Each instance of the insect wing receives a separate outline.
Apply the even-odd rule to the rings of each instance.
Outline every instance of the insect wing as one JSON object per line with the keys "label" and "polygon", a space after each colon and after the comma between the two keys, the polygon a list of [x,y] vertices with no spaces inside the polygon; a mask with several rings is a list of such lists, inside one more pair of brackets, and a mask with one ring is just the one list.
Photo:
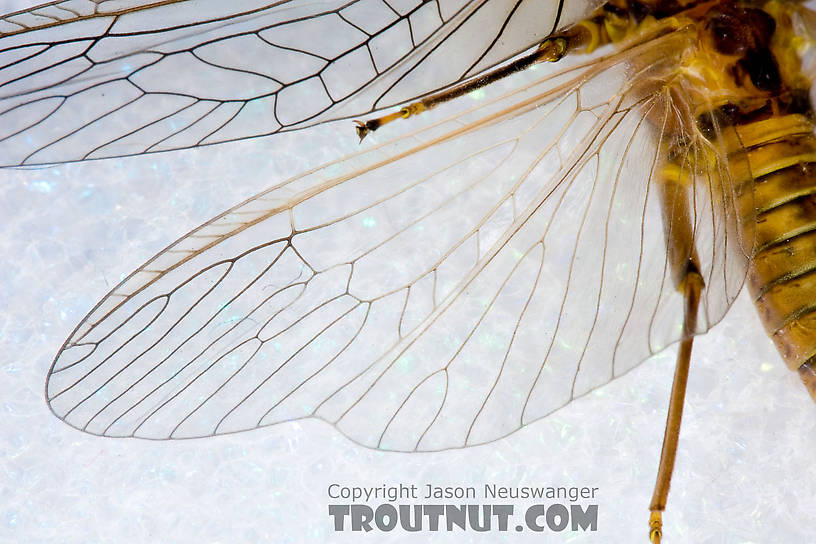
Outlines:
{"label": "insect wing", "polygon": [[[367,446],[397,450],[435,450],[487,442],[507,434],[620,375],[681,335],[682,301],[669,276],[659,202],[651,184],[663,155],[660,127],[675,110],[668,95],[632,83],[631,65],[649,66],[646,76],[662,77],[674,68],[682,37],[669,36],[553,77],[541,77],[505,96],[420,131],[295,178],[236,207],[174,243],[115,288],[78,326],[48,372],[47,396],[55,414],[77,428],[100,435],[179,438],[228,433],[310,416],[331,422],[352,439]],[[694,196],[703,275],[709,279],[741,274],[722,254],[727,229],[717,228],[735,217],[727,201],[706,190]],[[709,284],[701,330],[719,320],[736,294],[714,281]]]}
{"label": "insect wing", "polygon": [[578,19],[598,2],[543,2],[531,0],[426,1],[340,0],[313,2],[281,1],[277,2],[197,0],[178,2],[133,2],[113,5],[66,0],[7,16],[0,22],[0,165],[52,163],[181,149],[292,130],[401,103],[473,75],[539,42],[554,28]]}

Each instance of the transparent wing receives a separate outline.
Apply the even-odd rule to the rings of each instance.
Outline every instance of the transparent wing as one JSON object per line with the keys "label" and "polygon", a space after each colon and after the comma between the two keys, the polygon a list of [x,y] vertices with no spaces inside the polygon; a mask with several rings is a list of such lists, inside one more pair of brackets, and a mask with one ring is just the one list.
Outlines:
{"label": "transparent wing", "polygon": [[575,20],[599,2],[587,0],[576,2],[525,0],[340,0],[263,2],[252,0],[225,2],[218,0],[103,2],[69,0],[47,4],[0,19],[0,166],[59,162],[137,154],[199,146],[292,130],[397,104],[471,76],[539,42],[556,27]]}
{"label": "transparent wing", "polygon": [[[362,445],[393,450],[435,450],[482,443],[504,436],[614,378],[681,336],[682,302],[669,276],[659,200],[654,185],[671,135],[680,139],[684,130],[668,129],[690,122],[659,83],[673,68],[689,37],[678,32],[519,87],[511,93],[415,133],[290,180],[243,203],[178,240],[118,285],[80,324],[60,351],[48,375],[47,398],[55,414],[77,428],[99,435],[176,439],[236,432],[304,417],[322,418]],[[699,144],[683,159],[702,183],[693,191],[694,234],[706,288],[700,331],[719,320],[741,287],[745,262],[726,164],[696,159]]]}

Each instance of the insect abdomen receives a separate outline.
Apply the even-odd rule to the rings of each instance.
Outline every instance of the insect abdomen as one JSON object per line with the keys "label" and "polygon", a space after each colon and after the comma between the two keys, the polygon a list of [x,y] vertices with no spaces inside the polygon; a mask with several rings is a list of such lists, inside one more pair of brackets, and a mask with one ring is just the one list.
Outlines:
{"label": "insect abdomen", "polygon": [[748,273],[747,282],[764,326],[788,366],[797,372],[816,401],[816,140],[812,121],[803,115],[792,114],[756,122],[736,128],[744,140],[759,140],[754,146],[746,145],[748,162],[754,180],[753,205],[756,211],[754,253]]}

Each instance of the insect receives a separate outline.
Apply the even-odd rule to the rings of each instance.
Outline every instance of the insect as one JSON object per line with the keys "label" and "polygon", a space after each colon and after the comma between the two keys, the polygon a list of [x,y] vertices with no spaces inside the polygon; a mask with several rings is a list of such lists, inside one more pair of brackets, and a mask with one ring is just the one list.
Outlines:
{"label": "insect", "polygon": [[[355,158],[312,173],[278,189],[269,195],[265,208],[244,208],[185,239],[200,245],[174,247],[164,253],[163,258],[175,256],[175,263],[186,266],[192,262],[195,273],[177,280],[179,286],[156,298],[149,297],[140,302],[138,297],[150,295],[149,289],[182,267],[170,262],[167,275],[160,268],[147,268],[116,289],[97,315],[93,313],[72,337],[83,341],[69,340],[51,372],[48,391],[52,409],[69,423],[93,433],[153,437],[182,437],[224,433],[274,422],[276,416],[269,415],[277,409],[282,420],[315,413],[333,422],[354,439],[367,445],[391,449],[438,449],[492,440],[536,418],[625,371],[626,366],[615,368],[614,364],[631,365],[647,354],[682,336],[682,306],[668,278],[676,273],[666,265],[664,242],[658,217],[643,212],[637,226],[642,240],[639,250],[618,261],[624,268],[606,268],[606,253],[624,255],[639,248],[624,238],[615,247],[606,234],[611,230],[626,229],[631,223],[627,198],[638,196],[630,189],[617,190],[618,184],[566,183],[560,181],[541,194],[542,188],[525,185],[525,181],[540,175],[549,180],[619,179],[628,159],[634,161],[644,156],[630,151],[649,146],[655,126],[659,126],[661,106],[655,102],[645,103],[653,109],[648,114],[632,105],[622,110],[610,107],[609,97],[594,96],[602,89],[593,89],[594,82],[623,84],[624,73],[614,71],[626,65],[621,60],[648,58],[646,48],[632,45],[627,57],[602,56],[589,68],[578,66],[565,69],[561,80],[545,80],[551,88],[530,86],[513,95],[515,102],[499,101],[472,114],[466,113],[445,124],[420,131],[407,140],[416,146],[406,157],[412,177],[422,173],[422,163],[410,163],[430,153],[450,155],[450,168],[435,168],[419,176],[423,184],[394,185],[380,190],[397,192],[375,196],[377,206],[352,210],[331,220],[336,210],[329,210],[319,202],[327,195],[335,195],[333,202],[354,202],[345,189],[363,183],[368,170],[391,179],[407,162],[389,162],[388,153],[404,152],[405,140],[363,152]],[[710,226],[703,222],[695,226],[708,233],[715,242],[697,265],[705,281],[702,316],[708,321],[703,327],[717,321],[739,290],[744,268],[740,265],[739,250],[747,251],[739,232],[728,232],[730,205],[724,198],[709,195],[709,207],[696,201],[712,220]],[[438,180],[449,176],[468,181],[455,175],[456,167],[488,172],[478,180],[487,188],[484,195],[474,193],[473,207],[482,218],[476,226],[463,224],[464,232],[452,232],[454,247],[439,252],[428,262],[412,263],[420,269],[402,268],[406,263],[387,253],[388,243],[398,240],[402,249],[418,256],[430,246],[426,227],[431,218],[451,223],[458,217],[441,197],[453,202],[481,186],[450,187],[450,194],[438,193]],[[35,148],[42,158],[31,152],[29,133],[23,138],[13,135],[7,140],[26,143],[8,147],[10,155],[16,151],[20,163],[73,159],[87,156],[149,151],[170,145],[171,138],[161,138],[154,147],[132,150],[133,142],[141,143],[146,135],[131,131],[111,140],[107,148],[97,142],[79,150],[74,146],[89,144],[82,132],[69,131],[55,146],[43,145]],[[296,197],[303,207],[293,207],[289,219],[297,234],[299,250],[292,241],[295,235],[279,235],[278,242],[253,246],[244,241],[222,254],[228,244],[239,239],[239,233],[254,228],[246,218],[261,218],[268,207]],[[232,335],[239,340],[246,339],[242,328],[260,327],[248,340],[229,349],[217,344],[201,344],[213,353],[183,353],[188,343],[167,346],[160,344],[166,338],[192,338],[201,333],[197,326],[202,323],[215,332],[204,333],[214,341],[227,342]],[[546,351],[545,361],[572,361],[575,370],[560,376],[562,383],[551,390],[540,389],[537,384],[559,379],[556,364],[539,366],[546,379],[525,375],[526,369],[518,362],[529,356],[521,349],[526,346],[528,352]],[[350,357],[361,345],[371,352],[396,350],[395,355],[378,359],[387,364],[385,373],[364,365],[348,376],[350,363],[338,364],[342,357]],[[334,255],[321,246],[326,241],[312,233],[331,233],[332,225],[345,222],[350,226],[340,239],[364,241],[347,253]],[[285,361],[303,359],[311,362],[300,365],[294,375],[281,378],[284,384],[298,384],[290,391],[252,389],[239,396],[228,391],[229,387],[263,386],[295,366],[288,363],[284,367],[273,361],[280,357]],[[204,307],[195,294],[195,285],[220,286],[228,284],[239,287],[243,298],[219,295],[215,312]],[[302,335],[309,325],[306,316],[316,320],[312,338],[307,344],[309,357],[298,351],[281,356],[293,341],[281,341],[279,335],[299,330]],[[388,308],[395,312],[389,319],[397,332],[391,343],[378,347],[373,337],[362,341],[368,322],[389,323]],[[544,96],[558,98],[550,101],[532,100],[529,106],[511,106],[512,115],[505,119],[498,115],[484,123],[479,116],[492,107],[500,114],[505,105],[523,103],[519,95],[532,97],[543,88]],[[128,363],[149,359],[143,355],[145,335],[152,335],[160,333],[150,349],[164,354],[161,365],[147,369]],[[278,266],[288,265],[291,285],[279,285],[264,276],[262,263],[270,260]],[[268,404],[270,396],[278,400],[252,425],[247,424],[249,416],[239,414],[253,403],[253,395]],[[436,358],[466,363],[441,367],[432,373],[414,353],[423,341],[432,361]],[[577,292],[575,285],[596,285],[596,298],[581,315],[563,311],[580,305],[587,292]],[[377,430],[361,423],[387,401],[397,403],[389,410],[385,409]],[[629,288],[630,309],[617,317],[612,310],[615,297]],[[670,155],[678,150],[701,149],[679,139],[651,156]],[[546,134],[544,120],[525,125],[525,120],[536,114],[546,120],[564,126],[563,133]],[[553,332],[550,338],[535,335],[528,324],[531,315],[544,316],[539,326]],[[246,270],[234,272],[250,275],[236,281],[231,275],[240,265],[251,261],[267,248],[273,256],[265,256]],[[334,294],[312,295],[310,289],[318,289],[322,279],[344,287]],[[322,305],[315,307],[303,306],[301,318],[287,317],[287,313],[298,312],[298,303],[315,297],[326,296]],[[653,267],[664,272],[644,281],[657,289],[652,293],[640,286],[641,271]],[[562,295],[543,299],[536,295],[539,283],[529,278],[546,278],[548,289]],[[602,269],[590,270],[579,265],[601,250],[604,256]],[[320,117],[284,117],[289,110],[283,107],[280,120],[287,120],[289,125],[307,124]],[[456,130],[462,134],[458,139],[428,136],[434,131]],[[125,333],[114,316],[117,312],[126,312],[124,322],[136,332]],[[549,232],[551,228],[560,234],[573,233],[560,242],[552,237],[541,237],[540,231]],[[533,385],[528,385],[526,395],[519,395],[516,381],[532,378]],[[639,328],[650,331],[640,344],[628,337]],[[310,392],[303,385],[325,381],[328,390]],[[579,92],[562,94],[553,91],[561,81]],[[371,274],[377,281],[358,285],[351,280],[361,274],[364,278]],[[564,211],[577,201],[591,203],[582,211]],[[91,122],[88,133],[107,137],[107,132]],[[218,52],[205,54],[203,47],[201,52],[209,63],[219,64]],[[573,139],[579,142],[577,155],[561,143]],[[502,371],[491,380],[491,361],[499,361]],[[720,276],[712,272],[727,259],[734,263],[723,268],[727,273]],[[447,396],[454,400],[457,389],[464,405],[454,409]],[[654,170],[640,171],[644,190]],[[513,123],[522,123],[524,138],[503,130],[518,130]],[[647,210],[654,203],[643,195],[639,209]],[[222,129],[207,136],[214,141],[231,131]],[[219,256],[208,264],[194,262],[201,256],[208,258],[215,253]],[[175,311],[180,312],[165,325],[155,320],[170,315]],[[498,267],[483,275],[475,272],[487,264]],[[75,155],[66,157],[53,156],[60,147]],[[519,184],[502,187],[493,186],[496,179]],[[269,352],[254,351],[253,343],[269,346]],[[619,91],[619,98],[635,98],[638,93]],[[531,280],[534,287],[525,297],[522,286]],[[415,221],[419,210],[429,208],[433,211]],[[112,355],[125,361],[118,366],[109,362]],[[128,314],[119,304],[120,300],[133,307]],[[490,146],[477,145],[488,133]],[[181,26],[184,38],[197,35]],[[541,222],[539,232],[532,229],[536,216]],[[508,405],[516,405],[516,413],[503,412]],[[492,383],[491,387],[479,394],[472,391]],[[90,73],[78,79],[82,82],[94,80]],[[193,294],[187,296],[181,286],[191,286]],[[389,201],[404,204],[394,209],[386,205]],[[441,393],[443,401],[425,403]],[[416,415],[415,410],[425,407],[430,413]],[[323,330],[317,325],[334,315]],[[471,315],[476,320],[468,324],[462,315]],[[249,286],[259,289],[258,294],[243,290]],[[187,321],[191,324],[186,333],[179,332]],[[334,265],[311,263],[321,258]],[[265,301],[259,306],[250,305],[260,297]],[[33,103],[39,108],[48,101],[43,99]],[[515,364],[519,373],[508,379]],[[326,224],[315,219],[326,213]],[[564,224],[546,219],[563,217]],[[275,289],[263,299],[263,289]],[[404,376],[413,374],[417,379],[404,381]],[[737,251],[736,257],[727,253],[723,248]],[[663,104],[664,124],[669,109]],[[640,117],[626,115],[632,111],[641,112]],[[523,145],[534,141],[537,147],[533,149]],[[581,139],[581,134],[592,134],[592,139]],[[269,319],[261,320],[255,315],[270,315]],[[257,363],[266,358],[269,368]],[[658,58],[639,68],[655,65]],[[528,165],[531,171],[513,169]],[[706,238],[695,231],[695,240]],[[593,148],[596,138],[604,144]],[[181,371],[191,374],[185,382]],[[459,421],[460,413],[472,414]],[[332,402],[340,403],[340,408],[331,408]],[[168,337],[162,326],[174,333]],[[536,269],[535,262],[548,264]],[[127,112],[126,104],[116,112]],[[402,217],[396,212],[411,210]],[[608,353],[614,353],[611,367]],[[162,425],[165,411],[169,420]],[[232,118],[241,119],[242,110]],[[264,215],[262,225],[270,225]],[[295,400],[302,390],[305,397]],[[311,98],[320,93],[312,89]],[[632,165],[625,172],[635,172]],[[464,293],[458,298],[450,293]],[[639,264],[633,271],[631,262]],[[200,366],[191,368],[190,361]],[[227,411],[218,416],[218,409]],[[651,314],[641,308],[651,308]],[[605,359],[595,353],[605,353]]]}

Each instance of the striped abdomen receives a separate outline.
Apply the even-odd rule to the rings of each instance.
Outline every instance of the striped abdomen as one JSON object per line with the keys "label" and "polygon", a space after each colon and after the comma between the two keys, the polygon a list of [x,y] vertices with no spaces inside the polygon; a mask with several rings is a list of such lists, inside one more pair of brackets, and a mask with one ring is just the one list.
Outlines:
{"label": "striped abdomen", "polygon": [[735,127],[748,151],[747,157],[754,183],[754,191],[746,191],[746,199],[753,193],[753,206],[756,210],[754,254],[748,271],[747,283],[763,323],[789,368],[797,371],[812,396],[816,401],[816,139],[812,120],[804,115],[793,114],[767,119]]}

